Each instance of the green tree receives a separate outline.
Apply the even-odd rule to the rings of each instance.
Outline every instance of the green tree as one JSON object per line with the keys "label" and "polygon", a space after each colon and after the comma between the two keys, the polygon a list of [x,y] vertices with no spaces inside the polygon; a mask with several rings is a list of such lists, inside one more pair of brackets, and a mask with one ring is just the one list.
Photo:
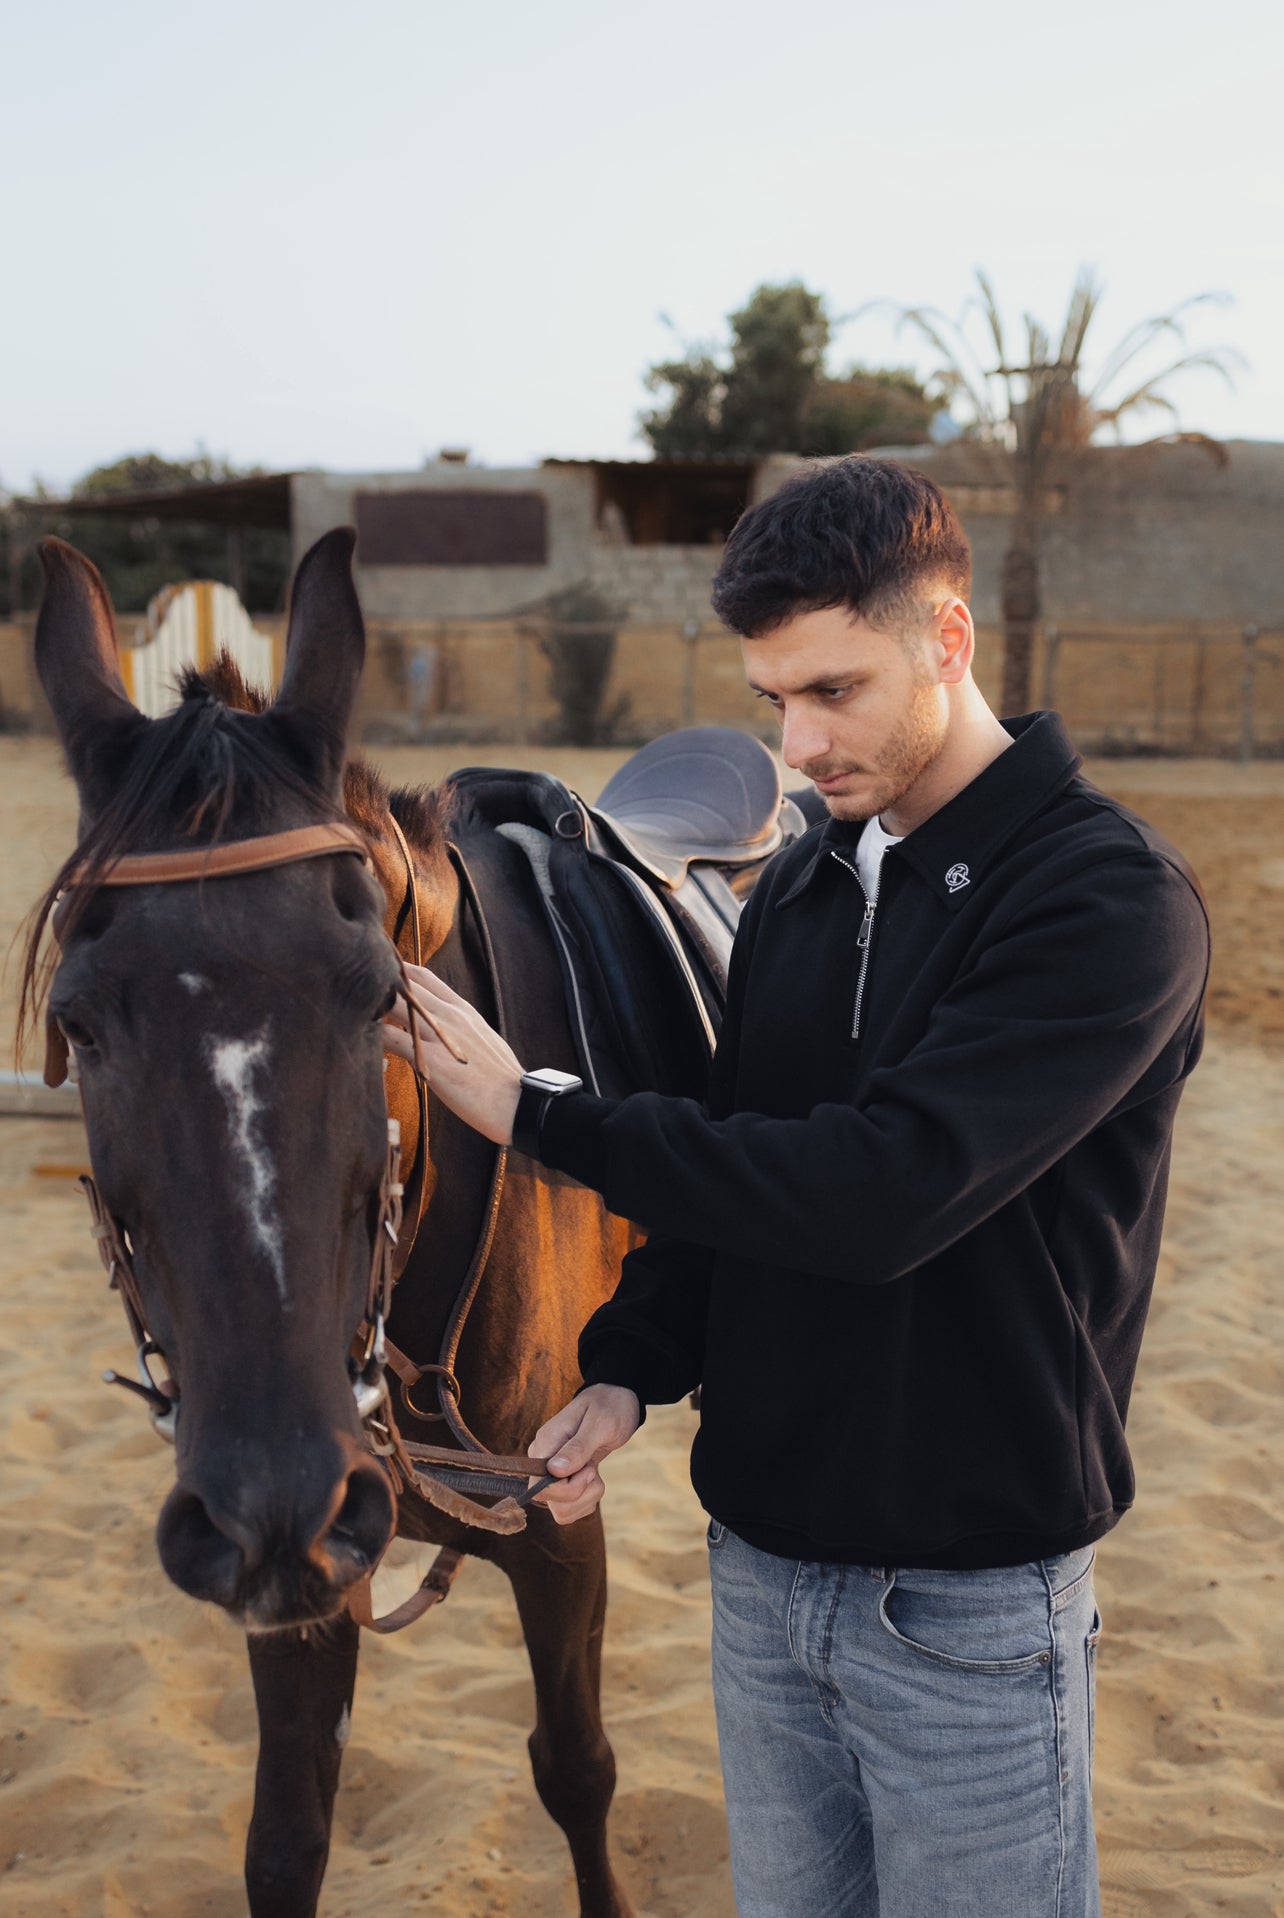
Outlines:
{"label": "green tree", "polygon": [[[195,578],[229,579],[228,529],[218,525],[156,518],[141,511],[131,518],[59,515],[54,507],[41,511],[42,488],[33,495],[12,505],[11,514],[21,514],[24,548],[20,589],[24,604],[31,604],[39,589],[31,548],[38,534],[54,531],[90,556],[102,573],[118,609],[140,612],[163,586]],[[239,467],[200,450],[192,459],[173,461],[153,452],[131,454],[92,470],[72,485],[71,497],[81,501],[123,493],[147,493],[252,476],[263,469]],[[249,528],[244,535],[245,598],[252,611],[273,611],[283,606],[290,565],[290,537],[284,530]]]}
{"label": "green tree", "polygon": [[[1000,578],[1005,653],[1000,711],[1009,716],[1030,709],[1034,639],[1042,613],[1041,545],[1049,487],[1071,480],[1079,455],[1104,434],[1121,438],[1123,425],[1150,410],[1177,417],[1167,384],[1176,376],[1202,367],[1228,379],[1238,356],[1225,346],[1181,352],[1155,366],[1155,353],[1171,339],[1185,349],[1184,316],[1216,296],[1196,295],[1172,311],[1134,324],[1090,375],[1084,354],[1103,291],[1091,269],[1080,268],[1055,350],[1051,331],[1029,315],[1023,315],[1021,349],[1012,353],[994,289],[984,273],[977,270],[978,295],[955,323],[930,308],[899,308],[901,322],[916,332],[938,358],[928,384],[960,411],[964,432],[1002,457],[1016,498]],[[1201,433],[1176,436],[1205,445],[1216,458],[1226,457],[1219,444]],[[979,350],[971,335],[981,334]]]}
{"label": "green tree", "polygon": [[642,429],[658,458],[718,457],[748,458],[778,451],[809,455],[842,453],[877,444],[917,442],[927,439],[932,419],[946,402],[930,398],[909,371],[853,367],[837,378],[825,371],[833,327],[823,298],[796,281],[783,285],[760,285],[743,308],[730,316],[731,346],[720,356],[705,348],[692,347],[679,359],[653,365],[644,378],[648,390],[664,397],[661,405],[641,418]]}

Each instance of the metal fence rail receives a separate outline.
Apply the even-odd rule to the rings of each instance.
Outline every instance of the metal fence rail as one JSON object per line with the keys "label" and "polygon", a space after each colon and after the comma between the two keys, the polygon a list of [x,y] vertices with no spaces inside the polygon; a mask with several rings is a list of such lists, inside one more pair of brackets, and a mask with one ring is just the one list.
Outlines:
{"label": "metal fence rail", "polygon": [[1208,755],[1249,759],[1284,756],[1284,626],[1277,623],[1239,627],[1174,626],[1161,629],[1045,627],[1043,637],[1041,704],[1061,710],[1078,742],[1093,751]]}

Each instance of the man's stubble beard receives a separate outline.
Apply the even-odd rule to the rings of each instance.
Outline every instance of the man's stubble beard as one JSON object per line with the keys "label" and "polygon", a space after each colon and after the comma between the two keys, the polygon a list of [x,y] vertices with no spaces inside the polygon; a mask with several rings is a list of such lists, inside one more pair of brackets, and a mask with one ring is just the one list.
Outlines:
{"label": "man's stubble beard", "polygon": [[925,679],[915,682],[912,702],[901,724],[888,741],[875,767],[868,769],[879,782],[871,790],[855,795],[837,795],[824,801],[832,817],[852,823],[863,823],[894,806],[919,780],[940,756],[946,742],[948,719],[939,706],[937,682]]}

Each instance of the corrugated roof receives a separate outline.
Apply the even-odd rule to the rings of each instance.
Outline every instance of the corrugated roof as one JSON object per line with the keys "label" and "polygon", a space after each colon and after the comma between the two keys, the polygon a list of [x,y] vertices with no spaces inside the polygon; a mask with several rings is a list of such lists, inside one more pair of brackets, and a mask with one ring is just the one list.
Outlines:
{"label": "corrugated roof", "polygon": [[14,503],[26,513],[52,519],[72,517],[145,518],[290,530],[291,522],[291,481],[295,474],[287,472],[172,488],[73,497],[60,500],[21,498]]}

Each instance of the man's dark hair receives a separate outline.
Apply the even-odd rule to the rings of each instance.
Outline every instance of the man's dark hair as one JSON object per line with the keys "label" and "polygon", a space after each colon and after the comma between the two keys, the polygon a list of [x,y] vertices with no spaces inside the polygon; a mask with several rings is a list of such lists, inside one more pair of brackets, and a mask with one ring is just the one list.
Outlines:
{"label": "man's dark hair", "polygon": [[842,606],[880,626],[912,617],[925,588],[940,585],[964,598],[971,588],[971,547],[954,511],[930,477],[897,461],[854,455],[815,463],[790,478],[778,491],[746,512],[733,529],[712,588],[712,606],[723,623],[746,638],[762,636],[799,613]]}

